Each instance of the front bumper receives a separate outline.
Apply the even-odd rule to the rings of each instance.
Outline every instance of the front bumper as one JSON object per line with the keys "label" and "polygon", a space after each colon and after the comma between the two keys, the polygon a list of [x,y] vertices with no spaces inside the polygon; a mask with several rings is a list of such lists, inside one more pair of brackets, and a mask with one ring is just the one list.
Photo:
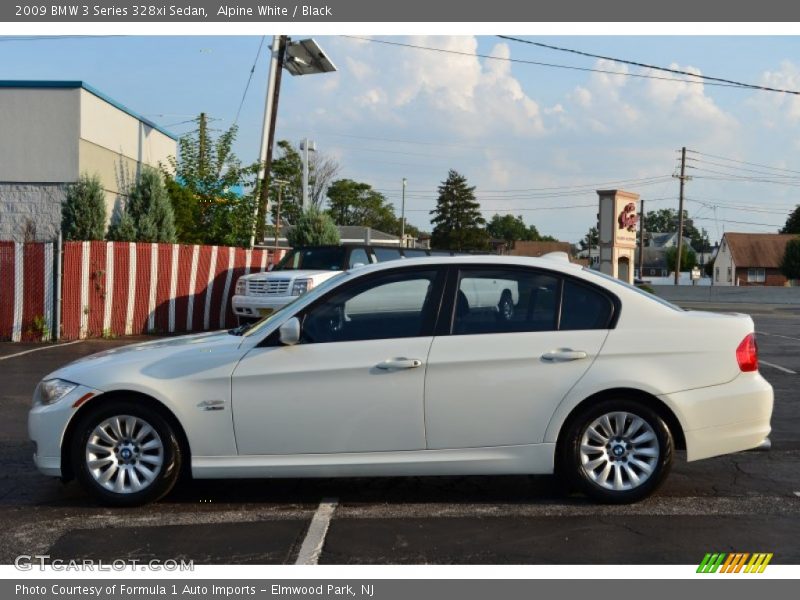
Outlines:
{"label": "front bumper", "polygon": [[28,413],[28,431],[29,437],[34,443],[35,449],[33,458],[38,470],[45,475],[58,477],[62,476],[61,461],[61,451],[65,432],[70,421],[79,408],[73,406],[79,399],[83,398],[86,394],[99,395],[100,391],[84,386],[78,385],[74,390],[56,402],[49,405],[35,404]]}
{"label": "front bumper", "polygon": [[758,372],[752,373],[742,373],[733,380],[725,384],[670,394],[661,397],[675,412],[684,430],[687,452],[687,462],[757,448],[771,432],[770,422],[773,406],[773,388]]}
{"label": "front bumper", "polygon": [[298,296],[254,296],[234,295],[232,299],[232,306],[234,314],[241,317],[258,318],[272,313],[297,299]]}

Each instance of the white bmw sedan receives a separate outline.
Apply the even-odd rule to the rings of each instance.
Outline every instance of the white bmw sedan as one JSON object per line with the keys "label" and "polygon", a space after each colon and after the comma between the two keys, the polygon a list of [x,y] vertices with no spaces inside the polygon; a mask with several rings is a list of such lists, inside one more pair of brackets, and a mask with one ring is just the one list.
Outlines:
{"label": "white bmw sedan", "polygon": [[684,311],[635,288],[553,256],[537,259],[489,256],[410,259],[356,268],[338,275],[250,328],[180,337],[117,348],[76,361],[48,375],[37,387],[28,422],[37,466],[44,474],[77,480],[103,504],[130,506],[156,500],[168,493],[184,469],[196,478],[555,474],[599,502],[634,502],[652,493],[667,476],[676,448],[685,448],[688,461],[754,448],[769,435],[774,391],[759,373],[753,321],[748,315]]}

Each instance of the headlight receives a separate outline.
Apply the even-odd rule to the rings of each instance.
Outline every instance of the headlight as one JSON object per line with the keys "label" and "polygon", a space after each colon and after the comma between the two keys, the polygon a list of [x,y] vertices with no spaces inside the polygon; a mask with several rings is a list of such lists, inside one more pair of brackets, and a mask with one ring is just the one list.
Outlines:
{"label": "headlight", "polygon": [[312,289],[314,284],[312,279],[299,279],[294,281],[291,294],[295,296],[299,296],[303,294]]}
{"label": "headlight", "polygon": [[235,288],[235,295],[246,295],[246,281],[242,278],[238,278]]}
{"label": "headlight", "polygon": [[65,396],[77,387],[77,384],[67,381],[59,379],[53,379],[40,382],[35,393],[35,401],[45,405],[53,404]]}

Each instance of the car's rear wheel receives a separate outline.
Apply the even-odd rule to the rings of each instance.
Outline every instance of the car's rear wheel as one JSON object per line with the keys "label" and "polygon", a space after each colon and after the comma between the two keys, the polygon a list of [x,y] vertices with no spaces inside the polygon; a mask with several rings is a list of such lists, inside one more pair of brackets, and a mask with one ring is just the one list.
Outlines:
{"label": "car's rear wheel", "polygon": [[583,412],[571,422],[566,433],[562,457],[561,471],[573,485],[597,501],[608,503],[628,503],[640,500],[653,493],[660,485],[670,470],[674,452],[673,436],[663,419],[652,409],[632,399],[602,401]]}
{"label": "car's rear wheel", "polygon": [[169,423],[157,411],[134,402],[124,401],[112,401],[87,414],[76,427],[71,450],[73,468],[78,480],[89,493],[104,504],[115,506],[135,506],[158,500],[171,490],[180,475],[181,451],[176,435]]}

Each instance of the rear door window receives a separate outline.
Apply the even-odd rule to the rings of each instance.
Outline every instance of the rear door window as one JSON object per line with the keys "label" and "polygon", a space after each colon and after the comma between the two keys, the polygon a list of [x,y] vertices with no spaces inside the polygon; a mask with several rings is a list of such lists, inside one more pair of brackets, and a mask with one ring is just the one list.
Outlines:
{"label": "rear door window", "polygon": [[613,316],[614,306],[610,298],[605,294],[593,287],[570,279],[565,279],[563,289],[561,315],[559,330],[580,330],[603,329],[609,328]]}

